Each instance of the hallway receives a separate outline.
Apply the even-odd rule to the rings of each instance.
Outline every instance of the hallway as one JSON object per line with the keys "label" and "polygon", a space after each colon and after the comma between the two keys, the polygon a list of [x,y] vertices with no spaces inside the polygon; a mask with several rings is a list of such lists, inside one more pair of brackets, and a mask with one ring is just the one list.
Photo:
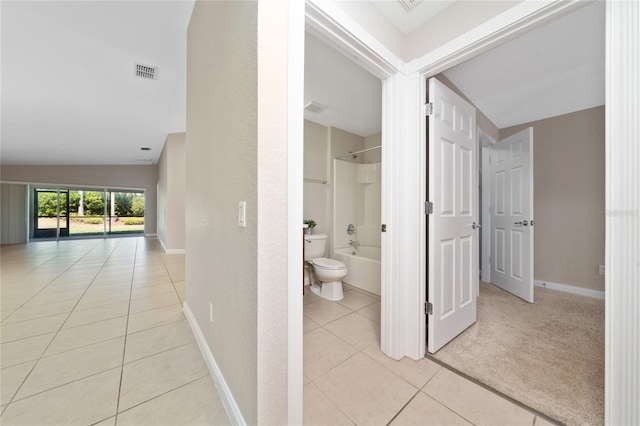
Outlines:
{"label": "hallway", "polygon": [[25,245],[2,246],[1,400],[3,425],[92,425],[229,424],[228,419],[182,311],[185,287],[184,276],[184,255],[165,255],[157,240],[144,238],[42,242]]}

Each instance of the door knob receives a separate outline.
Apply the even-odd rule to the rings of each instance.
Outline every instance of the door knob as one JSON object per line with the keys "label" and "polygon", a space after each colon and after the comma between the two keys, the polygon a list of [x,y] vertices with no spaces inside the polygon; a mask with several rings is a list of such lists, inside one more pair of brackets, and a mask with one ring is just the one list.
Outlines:
{"label": "door knob", "polygon": [[529,224],[530,223],[526,220],[522,221],[516,222],[513,224],[518,225],[528,226]]}
{"label": "door knob", "polygon": [[476,224],[476,222],[473,222],[471,226],[474,230],[478,228],[481,228],[481,224]]}

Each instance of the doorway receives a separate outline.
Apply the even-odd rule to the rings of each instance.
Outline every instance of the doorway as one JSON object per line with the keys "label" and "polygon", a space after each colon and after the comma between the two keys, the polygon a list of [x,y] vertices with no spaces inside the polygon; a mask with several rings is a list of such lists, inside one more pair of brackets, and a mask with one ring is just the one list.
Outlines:
{"label": "doorway", "polygon": [[33,224],[33,238],[49,238],[69,237],[69,191],[65,190],[38,188],[35,188],[33,192],[34,213]]}
{"label": "doorway", "polygon": [[106,188],[102,189],[75,187],[66,187],[50,188],[33,186],[31,230],[30,235],[34,240],[43,239],[80,238],[103,237],[121,235],[140,235],[144,233],[145,206],[145,192],[141,190],[119,190]]}

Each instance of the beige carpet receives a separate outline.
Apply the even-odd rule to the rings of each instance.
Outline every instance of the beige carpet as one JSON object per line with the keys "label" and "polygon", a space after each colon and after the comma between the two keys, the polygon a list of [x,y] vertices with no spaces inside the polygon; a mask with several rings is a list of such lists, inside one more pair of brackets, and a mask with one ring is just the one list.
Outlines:
{"label": "beige carpet", "polygon": [[535,304],[530,304],[490,284],[481,283],[477,322],[433,356],[439,360],[477,380],[567,425],[600,425],[604,423],[604,301],[540,288],[535,288]]}

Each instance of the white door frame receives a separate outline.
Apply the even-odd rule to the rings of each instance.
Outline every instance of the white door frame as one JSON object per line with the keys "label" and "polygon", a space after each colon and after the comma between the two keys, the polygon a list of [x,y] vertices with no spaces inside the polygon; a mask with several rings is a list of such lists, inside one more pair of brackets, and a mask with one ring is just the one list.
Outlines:
{"label": "white door frame", "polygon": [[[407,356],[417,360],[425,354],[425,323],[423,313],[426,289],[425,258],[425,218],[422,207],[425,201],[425,127],[421,109],[426,100],[426,79],[584,5],[579,1],[526,0],[420,58],[405,64],[332,2],[320,0],[306,0],[306,16],[307,30],[349,54],[356,56],[364,67],[383,80],[383,99],[382,154],[385,165],[382,178],[382,221],[389,229],[382,239],[382,350],[389,356],[397,359]],[[607,2],[606,59],[607,74],[606,87],[607,120],[606,147],[607,151],[606,190],[607,227],[606,240],[606,322],[605,411],[607,424],[640,423],[640,409],[632,397],[640,393],[640,379],[621,367],[621,361],[626,360],[626,365],[637,365],[639,355],[631,352],[639,344],[640,334],[634,315],[640,308],[640,300],[629,293],[640,279],[636,262],[640,254],[624,245],[640,226],[640,215],[631,208],[640,202],[640,182],[633,178],[633,165],[640,163],[638,151],[630,151],[640,137],[634,123],[640,114],[640,101],[634,95],[640,88],[640,74],[637,41],[633,35],[640,24],[640,7],[637,2]],[[302,321],[302,309],[294,309],[289,316],[289,342],[300,340],[296,334]],[[296,359],[301,370],[302,352],[296,350],[288,353]],[[290,396],[289,403],[302,406],[302,396]],[[302,205],[303,197],[300,188],[292,200]],[[302,172],[297,170],[288,179],[302,181]],[[289,304],[294,306],[303,302],[290,294]],[[295,276],[292,263],[289,277]],[[290,385],[290,392],[298,388]]]}
{"label": "white door frame", "polygon": [[[490,257],[491,249],[490,232],[491,224],[489,206],[490,208],[490,182],[487,178],[489,169],[489,159],[490,147],[497,141],[479,127],[477,127],[479,161],[478,168],[481,179],[482,195],[479,199],[479,208],[482,212],[481,219],[481,229],[482,241],[480,265],[481,265],[481,280],[487,282],[491,282],[491,272]],[[477,295],[479,295],[479,286],[477,290]]]}

